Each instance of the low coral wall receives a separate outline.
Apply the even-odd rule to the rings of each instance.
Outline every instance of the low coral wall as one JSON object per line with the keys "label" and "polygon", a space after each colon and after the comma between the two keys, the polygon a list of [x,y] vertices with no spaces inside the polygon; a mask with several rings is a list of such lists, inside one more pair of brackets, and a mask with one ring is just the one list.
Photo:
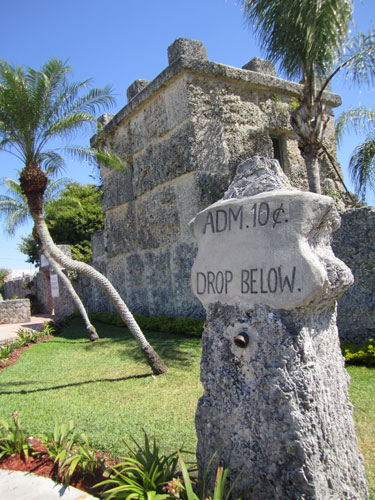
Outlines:
{"label": "low coral wall", "polygon": [[[4,284],[4,299],[11,299],[15,297],[19,299],[25,298],[27,294],[31,293],[35,293],[31,276],[27,276],[22,278],[13,280],[6,281]],[[29,284],[28,286],[25,284]]]}
{"label": "low coral wall", "polygon": [[4,301],[0,302],[0,324],[25,322],[30,321],[30,303],[29,299],[20,299],[18,300],[14,300]]}
{"label": "low coral wall", "polygon": [[333,236],[332,245],[335,255],[349,266],[354,276],[354,285],[338,300],[338,314],[337,323],[341,339],[358,343],[363,342],[375,337],[375,215],[375,207],[368,206],[357,209],[350,209],[342,214],[340,229]]}

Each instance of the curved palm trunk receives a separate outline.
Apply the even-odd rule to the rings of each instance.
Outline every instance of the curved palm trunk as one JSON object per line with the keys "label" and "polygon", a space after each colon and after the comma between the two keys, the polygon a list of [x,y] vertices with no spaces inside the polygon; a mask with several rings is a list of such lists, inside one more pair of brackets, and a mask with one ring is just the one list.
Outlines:
{"label": "curved palm trunk", "polygon": [[108,279],[92,267],[82,262],[76,261],[64,255],[53,242],[43,217],[43,197],[47,184],[47,178],[39,166],[31,163],[26,165],[20,174],[20,182],[22,190],[27,197],[29,209],[37,232],[43,248],[52,258],[56,262],[68,270],[75,271],[85,275],[94,280],[104,291],[109,297],[116,309],[134,337],[141,349],[154,374],[159,375],[167,372],[167,367],[146,339],[131,313],[118,293]]}
{"label": "curved palm trunk", "polygon": [[[75,271],[85,275],[94,280],[107,294],[126,325],[134,336],[154,374],[159,375],[167,372],[167,367],[146,339],[131,313],[118,293],[108,279],[92,267],[82,262],[75,261],[64,255],[55,245],[50,235],[40,210],[30,210],[43,247],[55,261],[68,270]],[[27,193],[29,199],[31,193]]]}
{"label": "curved palm trunk", "polygon": [[48,252],[43,246],[42,244],[35,226],[33,228],[33,236],[35,240],[39,245],[48,262],[50,266],[53,270],[59,277],[62,281],[70,294],[73,301],[80,313],[85,323],[87,329],[89,333],[89,337],[91,341],[95,341],[99,339],[99,336],[94,326],[91,324],[84,306],[80,298],[74,289],[68,277],[65,275],[52,258]]}
{"label": "curved palm trunk", "polygon": [[68,277],[62,271],[52,258],[48,251],[44,248],[42,250],[51,268],[59,277],[70,294],[73,301],[75,305],[79,311],[85,323],[87,331],[89,332],[89,337],[91,341],[95,341],[99,339],[99,336],[95,328],[91,323],[88,316],[85,308],[80,298],[76,292]]}

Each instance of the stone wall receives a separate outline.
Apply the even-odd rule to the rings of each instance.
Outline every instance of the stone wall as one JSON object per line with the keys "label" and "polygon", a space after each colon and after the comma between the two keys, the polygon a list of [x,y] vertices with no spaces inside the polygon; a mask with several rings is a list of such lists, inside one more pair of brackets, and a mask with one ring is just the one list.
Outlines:
{"label": "stone wall", "polygon": [[[35,288],[33,285],[33,278],[29,276],[23,278],[12,280],[6,281],[4,284],[4,299],[11,299],[14,297],[20,298],[18,299],[24,298],[31,293],[35,293]],[[31,286],[27,287],[25,285],[30,283]]]}
{"label": "stone wall", "polygon": [[340,229],[334,234],[332,246],[336,256],[345,262],[350,268],[354,276],[354,284],[340,299],[338,303],[338,326],[341,339],[349,340],[355,342],[361,342],[375,337],[375,297],[374,293],[375,287],[375,207],[365,207],[358,209],[351,209],[342,213]]}
{"label": "stone wall", "polygon": [[29,299],[20,299],[16,300],[8,300],[0,302],[0,324],[26,322],[30,321],[30,303]]}
{"label": "stone wall", "polygon": [[[92,139],[92,146],[104,145],[128,162],[129,168],[125,174],[102,168],[104,196],[102,205],[106,215],[104,232],[93,237],[93,265],[107,275],[134,313],[164,314],[187,316],[204,316],[204,310],[190,291],[190,270],[197,250],[188,226],[189,221],[201,210],[221,197],[233,177],[236,166],[245,159],[257,154],[274,158],[276,141],[282,151],[282,161],[285,172],[296,177],[304,177],[304,165],[290,121],[290,101],[299,95],[302,86],[278,78],[272,65],[255,59],[241,69],[208,61],[203,43],[179,38],[168,49],[169,66],[151,82],[136,80],[128,90],[128,103],[116,116],[106,115],[102,117],[103,131]],[[111,308],[105,296],[85,280],[82,288],[90,309],[99,310]],[[335,144],[332,108],[341,103],[339,96],[327,93],[326,102],[329,115],[325,142],[328,148],[335,157]],[[333,177],[327,166],[323,169],[322,178]]]}

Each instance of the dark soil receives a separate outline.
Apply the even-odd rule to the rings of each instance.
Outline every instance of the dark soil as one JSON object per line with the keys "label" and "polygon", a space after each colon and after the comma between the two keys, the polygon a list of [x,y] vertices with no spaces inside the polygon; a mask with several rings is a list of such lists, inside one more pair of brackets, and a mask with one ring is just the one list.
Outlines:
{"label": "dark soil", "polygon": [[[20,471],[30,472],[39,476],[47,477],[57,482],[62,483],[63,481],[58,471],[57,464],[54,463],[54,459],[48,456],[46,449],[39,440],[30,437],[29,441],[32,447],[32,451],[27,459],[19,454],[15,456],[7,456],[0,459],[0,469]],[[106,476],[103,469],[97,469],[94,476],[90,476],[82,477],[79,473],[75,472],[70,481],[69,485],[74,487],[94,496],[100,496],[101,488],[94,488],[94,485],[108,478],[108,472]],[[106,457],[101,456],[106,468],[115,462]]]}

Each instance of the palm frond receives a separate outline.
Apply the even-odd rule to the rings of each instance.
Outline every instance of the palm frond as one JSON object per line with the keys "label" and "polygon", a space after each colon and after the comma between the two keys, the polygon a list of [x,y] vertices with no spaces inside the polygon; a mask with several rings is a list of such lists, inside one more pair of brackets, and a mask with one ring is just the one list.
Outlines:
{"label": "palm frond", "polygon": [[49,80],[50,84],[50,92],[52,97],[58,94],[62,85],[66,83],[66,76],[72,72],[72,67],[67,64],[67,60],[65,61],[55,58],[51,58],[41,68],[40,72],[46,75]]}
{"label": "palm frond", "polygon": [[0,195],[0,212],[4,213],[8,213],[19,209],[22,208],[22,204],[19,201],[5,195]]}
{"label": "palm frond", "polygon": [[[4,150],[6,146],[10,144],[11,143],[11,139],[8,137],[3,138],[0,142],[0,150]],[[1,122],[0,124],[0,129],[1,127]]]}
{"label": "palm frond", "polygon": [[[30,216],[27,200],[21,189],[20,183],[13,179],[9,178],[2,178],[0,184],[5,187],[6,187],[10,196],[4,195],[0,195],[0,217],[3,216],[5,224],[5,231],[9,234],[14,234],[15,229],[27,221]],[[65,186],[71,181],[67,178],[63,178],[49,182],[44,195],[45,203],[46,205],[52,201],[56,202],[56,197]],[[74,199],[70,204],[76,206],[77,204]]]}
{"label": "palm frond", "polygon": [[259,39],[261,47],[265,53],[267,58],[274,62],[280,62],[280,69],[291,78],[300,78],[304,76],[308,82],[313,82],[315,74],[324,76],[333,63],[340,46],[347,36],[348,30],[348,22],[351,18],[352,12],[351,2],[347,0],[324,0],[311,0],[302,2],[298,0],[241,0],[245,18]]}
{"label": "palm frond", "polygon": [[341,113],[336,123],[336,134],[338,140],[340,143],[345,132],[353,132],[357,134],[364,132],[368,134],[375,130],[375,106],[368,108],[361,104],[358,108],[351,108]]}
{"label": "palm frond", "polygon": [[59,135],[64,136],[71,134],[81,128],[84,123],[88,123],[93,122],[96,126],[96,118],[88,113],[80,112],[76,112],[78,113],[68,115],[64,118],[58,121],[52,125],[48,131],[48,135],[53,136]]}
{"label": "palm frond", "polygon": [[40,164],[43,169],[47,175],[47,176],[51,175],[52,176],[63,172],[65,168],[65,161],[63,157],[55,151],[48,151],[40,154],[39,158]]}
{"label": "palm frond", "polygon": [[0,217],[4,217],[4,230],[9,234],[14,234],[16,228],[23,224],[29,217],[29,213],[28,209],[27,204],[18,200],[12,198],[5,195],[0,195]]}
{"label": "palm frond", "polygon": [[[4,177],[0,179],[0,185],[7,187],[12,193],[16,192],[17,193],[22,193],[20,186],[20,184],[14,179],[8,177]],[[20,174],[20,171],[18,171],[18,174]]]}
{"label": "palm frond", "polygon": [[68,146],[63,149],[74,158],[78,159],[79,161],[83,161],[96,166],[103,166],[111,169],[115,169],[121,171],[126,171],[129,167],[128,163],[121,159],[119,156],[104,150],[91,148],[84,148],[77,146]]}
{"label": "palm frond", "polygon": [[58,94],[54,98],[51,103],[50,109],[48,111],[45,116],[43,127],[46,131],[56,122],[69,115],[67,111],[83,89],[86,89],[91,80],[88,79],[81,82],[75,82],[69,83],[64,80],[64,82],[60,82],[60,86]]}
{"label": "palm frond", "polygon": [[60,194],[61,190],[69,183],[73,181],[67,178],[61,178],[53,181],[49,181],[46,190],[44,194],[44,198],[45,202],[46,203],[52,200],[55,200],[56,196]]}
{"label": "palm frond", "polygon": [[340,68],[346,80],[352,84],[357,85],[363,85],[363,83],[370,85],[375,82],[375,28],[373,27],[367,34],[359,33],[345,44],[340,54]]}
{"label": "palm frond", "polygon": [[91,89],[88,93],[83,96],[76,98],[69,103],[66,109],[66,114],[86,113],[94,115],[101,111],[102,109],[106,109],[110,106],[114,104],[115,100],[113,96],[113,90],[111,86],[107,85],[102,89],[95,88]]}
{"label": "palm frond", "polygon": [[349,162],[349,168],[355,187],[357,193],[364,199],[366,194],[366,189],[368,185],[373,190],[375,190],[375,136],[369,136],[365,141],[356,148]]}

